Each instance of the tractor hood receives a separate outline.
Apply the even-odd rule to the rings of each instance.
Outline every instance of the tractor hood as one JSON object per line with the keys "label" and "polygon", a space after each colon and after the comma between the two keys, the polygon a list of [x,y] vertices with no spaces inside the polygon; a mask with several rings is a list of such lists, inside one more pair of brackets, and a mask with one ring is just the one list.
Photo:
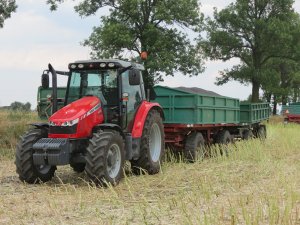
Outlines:
{"label": "tractor hood", "polygon": [[84,97],[78,100],[71,103],[59,110],[51,116],[49,120],[50,126],[71,126],[76,124],[80,121],[87,117],[101,108],[101,103],[99,99],[97,97],[93,96],[87,96],[89,97]]}

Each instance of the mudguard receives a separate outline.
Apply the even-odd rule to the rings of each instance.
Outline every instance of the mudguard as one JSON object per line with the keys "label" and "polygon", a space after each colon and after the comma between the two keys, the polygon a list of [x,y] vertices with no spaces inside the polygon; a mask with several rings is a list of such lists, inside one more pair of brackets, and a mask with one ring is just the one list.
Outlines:
{"label": "mudguard", "polygon": [[164,116],[162,108],[158,103],[153,102],[143,101],[136,114],[135,119],[132,130],[132,138],[140,138],[142,135],[145,122],[148,114],[150,110],[154,109],[160,112],[162,119],[164,119]]}

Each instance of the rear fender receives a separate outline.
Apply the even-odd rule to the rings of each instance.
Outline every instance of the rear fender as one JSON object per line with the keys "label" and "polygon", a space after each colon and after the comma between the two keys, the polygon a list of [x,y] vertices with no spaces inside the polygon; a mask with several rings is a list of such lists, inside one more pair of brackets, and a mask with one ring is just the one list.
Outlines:
{"label": "rear fender", "polygon": [[144,101],[139,108],[135,116],[134,124],[132,130],[132,138],[140,138],[142,135],[145,122],[148,114],[150,110],[157,110],[161,115],[162,119],[164,119],[164,116],[163,111],[160,105],[157,103],[150,102]]}

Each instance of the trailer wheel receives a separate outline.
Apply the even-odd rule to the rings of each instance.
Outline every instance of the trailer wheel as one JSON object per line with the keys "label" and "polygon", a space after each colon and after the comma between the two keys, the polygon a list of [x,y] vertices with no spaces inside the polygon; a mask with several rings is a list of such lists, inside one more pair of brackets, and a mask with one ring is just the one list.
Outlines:
{"label": "trailer wheel", "polygon": [[114,131],[100,131],[93,134],[93,136],[90,140],[87,149],[86,162],[85,171],[91,181],[95,183],[96,185],[107,186],[108,183],[114,185],[118,184],[122,177],[123,173],[124,162],[125,156],[124,147],[124,143],[123,139],[119,133]]}
{"label": "trailer wheel", "polygon": [[252,138],[253,138],[253,134],[251,130],[247,129],[243,131],[242,134],[242,139],[244,140],[248,140]]}
{"label": "trailer wheel", "polygon": [[84,171],[85,169],[85,163],[71,163],[70,166],[72,167],[73,171],[78,172],[76,173],[80,173]]}
{"label": "trailer wheel", "polygon": [[[232,138],[229,131],[227,130],[223,130],[219,131],[216,137],[215,142],[218,144],[223,145],[227,145],[231,143],[232,143]],[[220,150],[220,154],[223,155],[223,150],[225,151],[225,155],[228,156],[228,148],[225,146],[219,146],[221,147]]]}
{"label": "trailer wheel", "polygon": [[29,131],[24,135],[21,138],[16,148],[16,157],[15,161],[16,167],[16,171],[19,175],[19,179],[24,182],[31,183],[29,184],[44,182],[51,180],[54,175],[57,166],[43,165],[34,165],[33,160],[33,152],[34,154],[33,146],[39,139],[47,137],[47,133],[39,129],[34,129]]}
{"label": "trailer wheel", "polygon": [[205,155],[204,149],[205,141],[202,134],[198,132],[195,132],[193,133],[187,137],[184,150],[184,155],[188,162],[194,162],[199,159],[203,159]]}
{"label": "trailer wheel", "polygon": [[256,137],[261,139],[262,140],[266,139],[267,135],[266,129],[265,125],[260,125],[257,130],[256,133]]}
{"label": "trailer wheel", "polygon": [[140,153],[140,158],[136,160],[131,160],[131,164],[133,173],[138,174],[143,173],[143,170],[147,171],[150,174],[157,174],[160,170],[161,160],[164,154],[164,132],[162,120],[161,116],[159,112],[155,110],[151,110],[148,114],[147,118],[144,125],[143,133],[141,138]]}

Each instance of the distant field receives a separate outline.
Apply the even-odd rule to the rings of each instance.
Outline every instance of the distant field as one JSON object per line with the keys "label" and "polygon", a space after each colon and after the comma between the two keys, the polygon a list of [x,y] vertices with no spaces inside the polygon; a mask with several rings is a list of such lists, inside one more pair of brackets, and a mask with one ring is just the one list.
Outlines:
{"label": "distant field", "polygon": [[56,177],[50,182],[40,185],[30,185],[21,183],[15,173],[14,158],[14,147],[18,136],[26,129],[26,124],[37,119],[35,114],[24,115],[20,113],[12,114],[0,111],[0,224],[208,224],[248,224],[280,224],[300,224],[300,125],[289,124],[285,126],[281,123],[282,119],[278,117],[274,118],[267,125],[268,139],[264,142],[257,140],[252,140],[245,142],[238,142],[230,147],[231,151],[229,157],[221,156],[206,159],[193,164],[185,163],[169,155],[169,160],[163,164],[161,173],[153,176],[134,176],[128,173],[118,186],[104,189],[95,187],[84,181],[84,174],[76,174],[67,166],[58,168]]}

